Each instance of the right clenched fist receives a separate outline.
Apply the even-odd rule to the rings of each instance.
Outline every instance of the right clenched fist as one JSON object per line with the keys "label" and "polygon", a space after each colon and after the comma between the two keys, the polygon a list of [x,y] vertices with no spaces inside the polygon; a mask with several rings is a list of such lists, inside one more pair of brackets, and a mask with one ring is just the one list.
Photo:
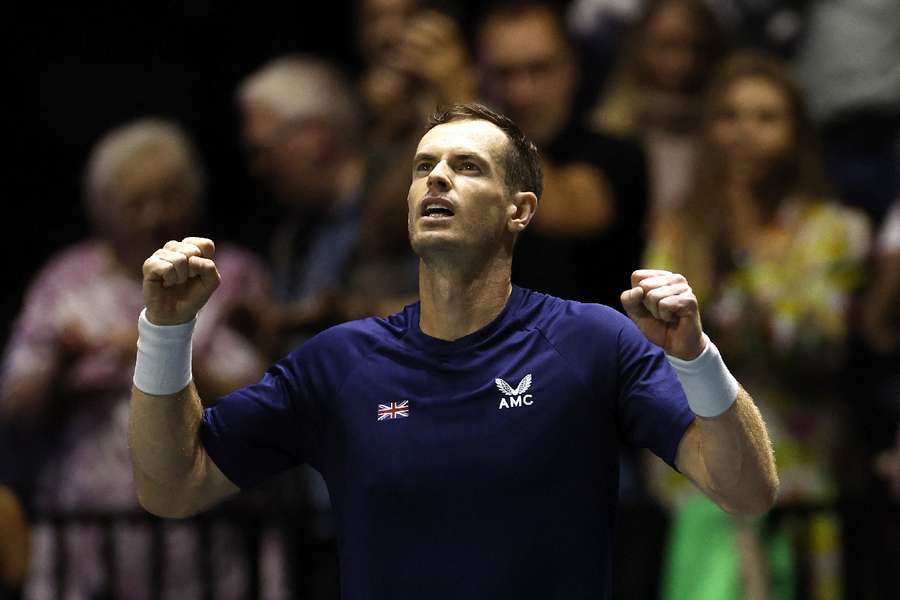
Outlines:
{"label": "right clenched fist", "polygon": [[191,321],[205,304],[220,282],[220,277],[213,259],[215,246],[212,240],[198,237],[188,237],[180,241],[169,241],[143,263],[143,291],[146,308],[146,318],[152,323],[158,325],[174,325]]}

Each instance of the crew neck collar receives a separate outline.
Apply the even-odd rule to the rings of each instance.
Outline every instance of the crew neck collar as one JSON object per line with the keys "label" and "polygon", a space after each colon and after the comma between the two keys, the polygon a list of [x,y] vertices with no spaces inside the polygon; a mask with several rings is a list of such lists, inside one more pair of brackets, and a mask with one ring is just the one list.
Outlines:
{"label": "crew neck collar", "polygon": [[406,338],[417,347],[431,353],[444,354],[452,354],[470,349],[493,336],[512,320],[525,295],[525,289],[512,284],[512,290],[503,308],[494,319],[483,327],[471,333],[452,341],[436,338],[422,332],[420,328],[420,315],[421,303],[417,302],[411,306],[412,310],[410,315],[408,332]]}

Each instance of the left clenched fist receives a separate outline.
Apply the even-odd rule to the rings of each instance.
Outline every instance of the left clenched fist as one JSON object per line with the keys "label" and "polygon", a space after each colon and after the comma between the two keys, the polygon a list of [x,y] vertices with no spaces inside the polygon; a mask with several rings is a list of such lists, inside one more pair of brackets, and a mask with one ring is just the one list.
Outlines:
{"label": "left clenched fist", "polygon": [[631,276],[632,288],[622,293],[621,300],[626,312],[649,340],[663,348],[667,354],[686,360],[693,360],[704,350],[707,341],[701,325],[697,299],[684,276],[667,271],[647,269],[633,272]]}

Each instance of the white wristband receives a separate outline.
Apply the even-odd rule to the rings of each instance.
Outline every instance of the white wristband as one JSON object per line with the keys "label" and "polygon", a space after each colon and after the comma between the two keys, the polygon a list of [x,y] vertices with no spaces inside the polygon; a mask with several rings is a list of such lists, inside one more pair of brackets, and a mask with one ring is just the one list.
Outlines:
{"label": "white wristband", "polygon": [[727,368],[716,346],[707,337],[707,345],[703,352],[693,360],[685,360],[667,355],[668,360],[674,369],[685,393],[690,408],[696,415],[704,417],[716,417],[727,411],[736,400],[740,385]]}
{"label": "white wristband", "polygon": [[147,394],[156,395],[169,395],[183,390],[190,382],[192,377],[191,364],[191,342],[196,318],[186,323],[170,326],[155,325],[147,320],[145,308],[139,316],[138,327],[137,357],[133,382],[136,388]]}

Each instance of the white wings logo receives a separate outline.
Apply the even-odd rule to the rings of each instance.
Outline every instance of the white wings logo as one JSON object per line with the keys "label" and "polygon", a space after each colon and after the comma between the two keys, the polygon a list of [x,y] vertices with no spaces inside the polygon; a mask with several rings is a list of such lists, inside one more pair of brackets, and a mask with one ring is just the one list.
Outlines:
{"label": "white wings logo", "polygon": [[498,378],[494,380],[498,388],[503,393],[512,396],[523,394],[530,388],[532,380],[532,374],[527,374],[519,383],[517,387],[514,390],[505,380]]}
{"label": "white wings logo", "polygon": [[512,388],[506,381],[500,378],[495,379],[496,386],[504,395],[501,399],[498,409],[526,406],[532,405],[533,401],[533,394],[525,394],[530,388],[532,384],[532,374],[529,373],[520,381],[516,388]]}

